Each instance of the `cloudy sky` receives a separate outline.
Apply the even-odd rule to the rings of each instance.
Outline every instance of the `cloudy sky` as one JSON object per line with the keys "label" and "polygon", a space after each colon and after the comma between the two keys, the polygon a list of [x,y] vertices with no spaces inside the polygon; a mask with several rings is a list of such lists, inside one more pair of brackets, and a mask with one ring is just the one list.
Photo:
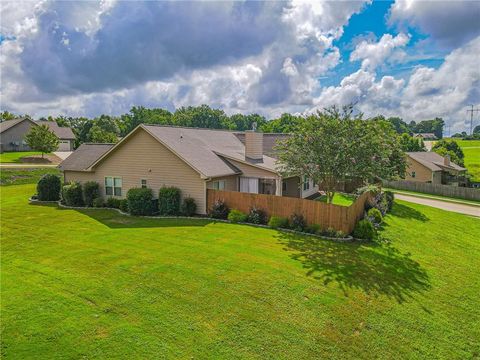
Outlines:
{"label": "cloudy sky", "polygon": [[37,117],[49,115],[94,116],[104,113],[115,115],[127,112],[134,105],[174,109],[180,106],[206,104],[223,109],[228,113],[259,113],[271,118],[284,112],[301,113],[336,104],[357,103],[357,108],[368,116],[380,114],[403,117],[407,121],[443,116],[452,132],[467,129],[467,104],[480,104],[480,1],[421,1],[401,0],[393,2],[382,1],[320,2],[191,2],[55,1],[1,2],[0,27],[1,109]]}

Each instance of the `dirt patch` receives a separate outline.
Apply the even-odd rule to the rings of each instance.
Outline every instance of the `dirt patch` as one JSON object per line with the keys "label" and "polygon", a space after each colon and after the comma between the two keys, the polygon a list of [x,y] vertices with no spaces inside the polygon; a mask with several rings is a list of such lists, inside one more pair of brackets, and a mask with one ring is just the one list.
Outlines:
{"label": "dirt patch", "polygon": [[43,159],[41,155],[36,155],[28,156],[20,158],[20,162],[22,163],[39,164],[58,164],[63,160],[57,156],[53,154],[44,154],[44,155]]}

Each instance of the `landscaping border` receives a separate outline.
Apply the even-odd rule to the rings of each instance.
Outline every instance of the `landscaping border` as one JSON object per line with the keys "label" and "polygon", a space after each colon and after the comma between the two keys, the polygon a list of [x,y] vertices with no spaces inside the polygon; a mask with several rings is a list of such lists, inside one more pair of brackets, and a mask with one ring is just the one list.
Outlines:
{"label": "landscaping border", "polygon": [[356,241],[360,242],[364,242],[364,239],[357,239],[350,235],[344,238],[329,237],[316,234],[281,228],[273,228],[267,225],[259,224],[254,224],[246,222],[242,222],[234,223],[226,219],[220,219],[208,217],[196,216],[191,217],[185,216],[139,216],[126,213],[117,208],[105,207],[80,207],[68,206],[61,203],[61,201],[45,201],[29,198],[29,203],[34,204],[56,204],[61,208],[77,210],[115,210],[120,214],[126,216],[138,218],[161,219],[180,219],[203,220],[216,221],[225,223],[245,225],[269,229],[306,236],[310,236],[326,240],[329,240],[337,242],[343,242],[343,243]]}

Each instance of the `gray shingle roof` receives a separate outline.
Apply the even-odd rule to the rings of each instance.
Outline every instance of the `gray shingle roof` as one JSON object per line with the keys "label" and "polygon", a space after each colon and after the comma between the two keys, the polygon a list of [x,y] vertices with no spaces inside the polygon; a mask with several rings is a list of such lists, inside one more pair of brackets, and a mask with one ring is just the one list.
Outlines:
{"label": "gray shingle roof", "polygon": [[59,139],[74,140],[75,136],[72,131],[70,127],[61,127],[54,121],[36,121],[35,123],[39,125],[47,125],[51,131],[55,133]]}
{"label": "gray shingle roof", "polygon": [[27,118],[19,118],[15,119],[4,121],[0,123],[0,133],[2,133],[7,130],[25,120],[27,120],[33,122],[33,121]]}
{"label": "gray shingle roof", "polygon": [[233,131],[164,126],[142,125],[145,129],[179,156],[191,166],[203,175],[207,177],[213,177],[237,174],[239,170],[227,162],[229,157],[239,161],[246,162],[253,166],[259,167],[275,173],[275,160],[269,156],[264,156],[263,162],[257,162],[245,161],[245,149],[244,145]]}
{"label": "gray shingle roof", "polygon": [[429,169],[433,171],[440,171],[444,169],[450,169],[458,171],[462,171],[466,169],[450,161],[450,165],[448,166],[444,164],[444,157],[434,152],[407,152],[408,157],[409,156]]}
{"label": "gray shingle roof", "polygon": [[34,121],[30,119],[26,118],[20,118],[6,121],[0,123],[0,133],[1,133],[14,126],[26,120],[30,121],[34,124],[39,125],[47,125],[51,131],[55,133],[55,134],[59,139],[74,140],[75,137],[71,128],[67,127],[61,127],[54,121]]}
{"label": "gray shingle roof", "polygon": [[60,170],[80,171],[84,171],[89,168],[92,164],[114,146],[114,144],[83,144],[78,148],[59,165]]}

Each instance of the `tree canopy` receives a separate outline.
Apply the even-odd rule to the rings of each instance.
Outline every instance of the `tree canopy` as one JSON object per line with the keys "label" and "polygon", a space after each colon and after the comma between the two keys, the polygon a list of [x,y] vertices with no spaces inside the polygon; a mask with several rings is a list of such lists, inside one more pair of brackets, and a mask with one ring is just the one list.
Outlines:
{"label": "tree canopy", "polygon": [[29,147],[34,150],[42,152],[42,159],[45,153],[49,153],[54,151],[58,149],[59,140],[57,136],[51,131],[47,125],[40,125],[36,126],[32,126],[29,132],[25,136],[25,140]]}
{"label": "tree canopy", "polygon": [[403,133],[400,138],[400,143],[403,150],[403,151],[408,152],[415,152],[426,151],[426,150],[423,139],[421,138],[416,138],[411,136],[406,133]]}
{"label": "tree canopy", "polygon": [[331,204],[336,188],[340,183],[349,179],[358,179],[370,184],[379,178],[388,179],[396,178],[404,175],[406,166],[405,155],[401,148],[398,136],[392,126],[387,122],[381,119],[366,121],[362,120],[361,115],[352,116],[352,107],[346,107],[341,110],[333,107],[309,116],[300,121],[298,127],[292,131],[292,136],[283,141],[278,147],[280,165],[279,170],[283,177],[298,176],[311,178],[327,195],[327,201]]}
{"label": "tree canopy", "polygon": [[461,148],[456,141],[443,139],[438,141],[433,145],[432,150],[442,156],[449,155],[451,160],[458,165],[464,167],[464,154]]}

